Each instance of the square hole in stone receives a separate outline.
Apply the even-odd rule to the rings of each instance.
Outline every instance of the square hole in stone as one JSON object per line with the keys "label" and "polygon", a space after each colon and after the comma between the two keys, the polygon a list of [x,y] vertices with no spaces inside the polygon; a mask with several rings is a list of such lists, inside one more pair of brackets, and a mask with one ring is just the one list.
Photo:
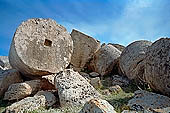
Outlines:
{"label": "square hole in stone", "polygon": [[45,39],[44,45],[51,47],[52,45],[52,41],[47,39]]}

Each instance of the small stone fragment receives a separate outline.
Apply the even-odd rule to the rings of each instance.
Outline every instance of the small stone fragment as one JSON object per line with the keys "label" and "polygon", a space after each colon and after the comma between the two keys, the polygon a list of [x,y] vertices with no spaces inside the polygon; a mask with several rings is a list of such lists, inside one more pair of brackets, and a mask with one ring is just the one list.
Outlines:
{"label": "small stone fragment", "polygon": [[98,88],[102,87],[102,85],[101,81],[99,77],[94,77],[96,78],[91,78],[90,83],[93,87],[97,89]]}
{"label": "small stone fragment", "polygon": [[116,112],[113,107],[113,106],[110,105],[106,100],[98,99],[91,99],[90,101],[86,102],[86,103],[82,109],[79,113],[116,113]]}
{"label": "small stone fragment", "polygon": [[92,77],[99,77],[101,75],[96,72],[92,72],[88,74]]}
{"label": "small stone fragment", "polygon": [[46,102],[46,106],[49,107],[50,107],[56,103],[56,97],[54,96],[55,95],[48,91],[40,91],[36,94],[34,95],[37,96],[41,96],[41,95],[45,96]]}
{"label": "small stone fragment", "polygon": [[113,86],[109,87],[109,90],[113,93],[118,93],[123,90],[122,89],[119,85],[118,85]]}

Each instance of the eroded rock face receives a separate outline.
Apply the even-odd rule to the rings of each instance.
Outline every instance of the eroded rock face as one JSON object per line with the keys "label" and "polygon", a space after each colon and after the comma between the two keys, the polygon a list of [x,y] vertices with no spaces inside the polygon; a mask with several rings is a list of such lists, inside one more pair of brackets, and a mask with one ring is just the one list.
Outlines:
{"label": "eroded rock face", "polygon": [[22,99],[32,94],[34,94],[41,89],[40,80],[30,80],[32,81],[27,81],[22,83],[18,83],[10,85],[8,89],[5,93],[4,100],[13,100]]}
{"label": "eroded rock face", "polygon": [[46,102],[46,106],[50,107],[56,103],[56,97],[54,96],[55,95],[50,92],[46,91],[40,91],[34,96],[41,96],[41,95],[45,96]]}
{"label": "eroded rock face", "polygon": [[126,86],[128,86],[130,82],[130,81],[127,77],[119,75],[113,75],[112,78],[111,83],[112,81],[112,85]]}
{"label": "eroded rock face", "polygon": [[160,91],[162,93],[170,96],[170,39],[168,38],[161,38],[152,44],[152,46],[150,46],[147,53],[146,52],[145,73],[145,77],[146,81],[150,86],[152,88],[157,91]]}
{"label": "eroded rock face", "polygon": [[11,69],[11,67],[9,61],[8,56],[0,56],[0,69],[4,70]]}
{"label": "eroded rock face", "polygon": [[13,40],[10,49],[9,55],[9,59],[11,66],[26,75],[31,75],[35,76],[39,75],[40,76],[49,74],[53,73],[57,73],[61,71],[66,68],[69,64],[71,59],[71,55],[73,50],[73,43],[70,35],[63,26],[57,24],[54,20],[50,19],[44,19],[38,18],[36,19],[29,19],[26,21],[22,22],[22,23],[17,29],[13,38]]}
{"label": "eroded rock face", "polygon": [[91,99],[91,100],[87,102],[79,113],[116,113],[116,112],[113,107],[113,106],[110,105],[106,100],[98,99]]}
{"label": "eroded rock face", "polygon": [[3,95],[7,90],[10,85],[15,83],[19,83],[23,81],[19,72],[15,69],[8,69],[10,70],[5,70],[0,73],[0,97],[3,96]]}
{"label": "eroded rock face", "polygon": [[144,69],[144,63],[143,61],[145,57],[145,52],[146,54],[147,49],[152,43],[152,42],[144,40],[139,40],[141,41],[136,41],[130,44],[125,48],[120,57],[119,61],[120,67],[124,75],[125,75],[130,79],[143,79]]}
{"label": "eroded rock face", "polygon": [[6,108],[6,113],[20,113],[29,112],[33,111],[42,107],[45,107],[46,101],[45,96],[41,95],[41,96],[28,97],[23,99],[22,100],[15,103],[14,103]]}
{"label": "eroded rock face", "polygon": [[109,74],[113,69],[113,68],[117,61],[116,61],[118,57],[120,57],[121,52],[118,49],[111,45],[103,45],[95,54],[92,61],[90,63],[90,67],[93,71],[98,73],[103,76],[104,75]]}
{"label": "eroded rock face", "polygon": [[85,78],[81,76],[78,72],[74,72],[72,69],[68,69],[56,75],[55,81],[55,85],[58,90],[59,97],[61,106],[72,106],[81,105],[85,103],[85,102],[90,100],[91,99],[96,97],[96,98],[100,96],[100,95],[89,82],[87,82]]}
{"label": "eroded rock face", "polygon": [[[137,111],[141,111],[146,110],[148,109],[156,112],[161,111],[166,109],[163,108],[167,108],[170,107],[170,98],[165,96],[150,92],[148,92],[143,90],[139,90],[135,92],[135,94],[134,99],[133,97],[130,101],[129,99],[128,106],[129,104],[130,108]],[[162,112],[160,113],[164,113],[166,112]]]}
{"label": "eroded rock face", "polygon": [[97,50],[100,48],[100,42],[93,38],[78,31],[73,29],[72,33],[71,34],[71,35],[73,42],[74,47],[72,57],[71,62],[75,70],[80,71],[82,70],[80,69],[83,69],[86,63],[90,60],[92,56],[96,51]]}

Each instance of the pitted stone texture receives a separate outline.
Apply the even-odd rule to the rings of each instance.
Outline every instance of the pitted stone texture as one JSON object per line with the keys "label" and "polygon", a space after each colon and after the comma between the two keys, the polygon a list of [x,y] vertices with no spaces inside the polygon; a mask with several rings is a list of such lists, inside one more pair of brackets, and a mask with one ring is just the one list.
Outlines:
{"label": "pitted stone texture", "polygon": [[16,70],[14,69],[8,69],[10,70],[5,70],[1,71],[0,76],[0,97],[3,96],[3,95],[7,90],[10,85],[16,83],[22,82],[23,80],[21,77],[20,73]]}
{"label": "pitted stone texture", "polygon": [[75,106],[84,104],[85,102],[91,100],[89,99],[100,97],[100,95],[94,87],[88,82],[87,82],[85,78],[81,76],[78,72],[74,72],[72,69],[68,69],[64,71],[57,74],[55,79],[55,83],[56,87],[58,90],[59,97],[60,101],[60,105],[63,106]]}
{"label": "pitted stone texture", "polygon": [[170,38],[161,38],[153,43],[151,47],[149,48],[147,54],[146,52],[145,73],[145,77],[146,81],[150,86],[153,89],[162,93],[170,96]]}
{"label": "pitted stone texture", "polygon": [[110,105],[106,100],[98,99],[92,99],[88,102],[86,102],[86,103],[82,109],[79,113],[116,113],[116,112],[113,107],[113,106]]}
{"label": "pitted stone texture", "polygon": [[155,111],[162,110],[165,108],[170,107],[170,98],[162,95],[150,92],[148,92],[143,90],[139,90],[135,92],[135,94],[134,99],[133,97],[130,101],[129,99],[128,105],[129,105],[131,109],[133,109],[137,111],[140,111],[150,109]]}
{"label": "pitted stone texture", "polygon": [[69,64],[71,60],[71,56],[73,49],[73,42],[70,35],[63,26],[57,24],[54,20],[50,19],[44,19],[38,18],[36,19],[29,19],[21,24],[17,29],[13,38],[13,40],[10,49],[9,55],[9,59],[11,66],[26,75],[31,75],[35,76],[39,75],[40,76],[49,74],[53,73],[57,73],[61,71],[66,68]]}
{"label": "pitted stone texture", "polygon": [[40,80],[30,80],[32,81],[27,81],[22,83],[18,83],[10,85],[7,91],[8,92],[5,92],[4,100],[15,100],[22,99],[32,94],[34,94],[40,90],[41,88],[40,84]]}
{"label": "pitted stone texture", "polygon": [[76,69],[74,70],[81,71],[81,69],[83,69],[86,63],[89,62],[89,61],[92,57],[95,52],[100,48],[100,42],[91,37],[84,34],[78,31],[73,29],[72,33],[71,34],[71,35],[73,42],[74,47],[72,56],[71,63],[72,63],[74,68]]}
{"label": "pitted stone texture", "polygon": [[130,79],[141,79],[139,80],[143,79],[144,69],[144,63],[143,61],[145,57],[145,54],[148,48],[152,43],[152,42],[144,40],[139,40],[141,41],[136,41],[130,44],[126,47],[122,53],[119,61],[121,70],[122,70],[125,75]]}
{"label": "pitted stone texture", "polygon": [[41,95],[45,96],[46,102],[46,106],[50,107],[56,103],[56,97],[54,96],[55,95],[50,92],[46,91],[40,91],[34,96],[41,96]]}
{"label": "pitted stone texture", "polygon": [[6,113],[21,113],[30,112],[36,110],[40,108],[45,107],[45,103],[46,101],[45,96],[41,95],[41,96],[28,97],[23,99],[22,100],[15,103],[14,103],[6,108]]}
{"label": "pitted stone texture", "polygon": [[0,69],[5,70],[13,68],[11,67],[9,61],[8,56],[0,56]]}
{"label": "pitted stone texture", "polygon": [[113,69],[114,65],[116,65],[116,62],[118,61],[116,61],[118,57],[120,57],[121,52],[118,49],[111,45],[103,45],[95,54],[92,61],[90,63],[90,67],[93,71],[98,73],[103,76],[104,75],[109,74]]}

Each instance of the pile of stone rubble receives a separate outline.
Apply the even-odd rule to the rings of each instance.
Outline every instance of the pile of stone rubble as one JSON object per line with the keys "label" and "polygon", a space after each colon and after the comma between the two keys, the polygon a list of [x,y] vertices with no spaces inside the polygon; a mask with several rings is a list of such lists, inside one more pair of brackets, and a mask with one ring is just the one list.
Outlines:
{"label": "pile of stone rubble", "polygon": [[[97,40],[76,30],[72,30],[70,35],[65,28],[51,19],[46,19],[38,18],[36,19],[30,19],[21,23],[21,25],[17,28],[12,41],[9,53],[9,57],[0,57],[0,97],[4,100],[14,103],[6,108],[5,113],[15,113],[35,110],[44,107],[44,108],[60,106],[60,107],[71,106],[77,106],[82,105],[84,106],[81,111],[76,111],[82,113],[116,113],[113,107],[106,101],[102,99],[102,95],[96,89],[100,87],[102,77],[112,74],[112,82],[113,86],[108,90],[116,92],[120,90],[122,85],[128,85],[130,80],[134,80],[138,83],[148,84],[153,90],[160,93],[160,94],[153,93],[142,90],[136,91],[134,98],[130,100],[128,104],[134,111],[123,111],[123,113],[133,112],[136,113],[137,110],[142,110],[146,112],[164,112],[169,110],[170,104],[170,80],[170,38],[161,38],[153,43],[145,40],[136,41],[125,47],[118,44],[102,44]],[[86,71],[92,72],[90,74]]]}

